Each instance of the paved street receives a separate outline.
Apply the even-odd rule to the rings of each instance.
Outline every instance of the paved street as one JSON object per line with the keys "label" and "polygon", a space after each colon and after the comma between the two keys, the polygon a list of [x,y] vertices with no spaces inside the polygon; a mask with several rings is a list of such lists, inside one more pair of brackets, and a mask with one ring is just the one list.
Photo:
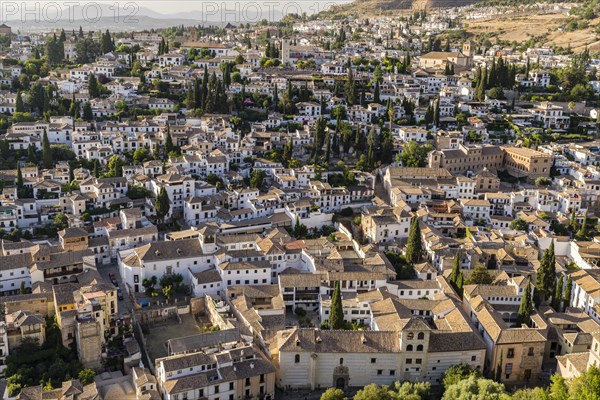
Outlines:
{"label": "paved street", "polygon": [[111,272],[115,274],[119,283],[119,288],[121,289],[123,296],[123,300],[119,300],[118,304],[119,314],[128,313],[133,309],[133,303],[120,276],[117,265],[116,263],[112,263],[108,265],[102,265],[97,267],[98,271],[102,277],[106,282],[111,283],[109,275]]}

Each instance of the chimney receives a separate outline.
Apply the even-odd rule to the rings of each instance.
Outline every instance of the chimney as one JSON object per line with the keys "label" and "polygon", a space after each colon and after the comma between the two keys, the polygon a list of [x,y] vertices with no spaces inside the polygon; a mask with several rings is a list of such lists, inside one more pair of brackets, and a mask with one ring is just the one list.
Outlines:
{"label": "chimney", "polygon": [[365,336],[363,332],[361,335],[361,342],[364,344],[366,344],[367,341]]}
{"label": "chimney", "polygon": [[253,369],[254,369],[254,363],[250,363],[250,368]]}
{"label": "chimney", "polygon": [[176,251],[178,255],[181,255],[181,249],[179,248],[178,247]]}
{"label": "chimney", "polygon": [[159,250],[156,250],[155,252],[156,256],[160,256],[160,254],[161,254]]}

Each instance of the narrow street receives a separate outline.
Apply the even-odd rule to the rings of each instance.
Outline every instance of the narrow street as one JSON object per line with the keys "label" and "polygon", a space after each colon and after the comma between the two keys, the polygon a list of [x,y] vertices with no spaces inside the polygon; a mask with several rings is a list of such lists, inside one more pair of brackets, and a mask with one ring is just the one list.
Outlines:
{"label": "narrow street", "polygon": [[112,264],[98,266],[97,269],[101,276],[107,283],[111,283],[109,275],[111,272],[115,274],[116,277],[123,296],[123,300],[118,300],[118,306],[119,314],[130,313],[133,308],[133,303],[128,293],[119,273],[117,263],[110,263]]}

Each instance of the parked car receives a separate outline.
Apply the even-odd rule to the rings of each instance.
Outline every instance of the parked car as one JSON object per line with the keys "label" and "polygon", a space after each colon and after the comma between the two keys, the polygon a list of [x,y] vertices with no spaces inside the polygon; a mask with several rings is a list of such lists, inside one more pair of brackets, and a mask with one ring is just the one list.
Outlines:
{"label": "parked car", "polygon": [[114,286],[118,286],[118,282],[114,273],[110,272],[112,273],[109,273],[109,277]]}

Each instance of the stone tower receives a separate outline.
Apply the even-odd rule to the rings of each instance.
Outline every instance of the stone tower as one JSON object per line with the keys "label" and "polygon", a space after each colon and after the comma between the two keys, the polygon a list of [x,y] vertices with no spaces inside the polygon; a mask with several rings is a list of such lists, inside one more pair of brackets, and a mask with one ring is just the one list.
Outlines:
{"label": "stone tower", "polygon": [[93,319],[79,320],[77,324],[77,347],[79,359],[85,368],[98,369],[102,368],[102,343],[103,339],[102,334],[101,324]]}

